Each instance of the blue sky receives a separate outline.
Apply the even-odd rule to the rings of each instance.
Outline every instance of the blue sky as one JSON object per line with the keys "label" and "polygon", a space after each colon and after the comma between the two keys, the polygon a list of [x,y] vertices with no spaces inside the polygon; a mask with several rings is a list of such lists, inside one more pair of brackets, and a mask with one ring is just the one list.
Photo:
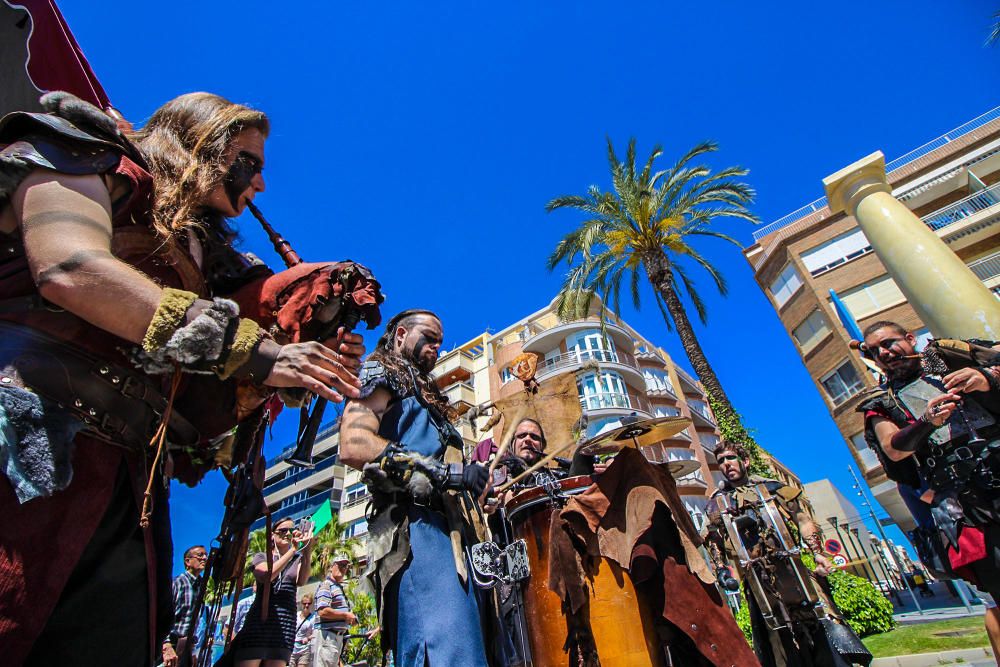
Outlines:
{"label": "blue sky", "polygon": [[[385,286],[387,313],[420,306],[441,312],[449,349],[488,328],[498,329],[547,304],[561,281],[543,267],[552,245],[580,219],[570,212],[545,213],[544,204],[555,195],[583,192],[590,183],[608,187],[604,136],[622,147],[634,135],[643,155],[659,142],[670,161],[704,138],[720,142],[716,165],[744,164],[758,196],[753,208],[765,224],[822,195],[821,178],[879,148],[890,160],[995,106],[1000,49],[983,47],[995,2],[882,1],[826,3],[646,3],[554,2],[384,3],[136,2],[61,0],[59,6],[112,100],[129,119],[141,124],[159,104],[181,93],[204,89],[265,110],[273,120],[260,207],[307,260],[353,259],[370,265]],[[851,498],[848,452],[789,339],[736,247],[709,239],[698,248],[725,273],[731,288],[727,299],[714,295],[705,274],[698,276],[710,310],[709,324],[696,330],[734,403],[761,442],[806,481],[828,477]],[[175,489],[172,507],[176,546],[208,542],[218,531],[224,485],[215,473],[198,490]],[[642,312],[625,309],[623,317],[687,366],[683,351],[664,325],[648,291]],[[279,265],[251,218],[244,216],[245,247]],[[266,451],[276,453],[292,437],[294,417],[280,419]],[[720,228],[749,245],[752,227],[724,220]]]}

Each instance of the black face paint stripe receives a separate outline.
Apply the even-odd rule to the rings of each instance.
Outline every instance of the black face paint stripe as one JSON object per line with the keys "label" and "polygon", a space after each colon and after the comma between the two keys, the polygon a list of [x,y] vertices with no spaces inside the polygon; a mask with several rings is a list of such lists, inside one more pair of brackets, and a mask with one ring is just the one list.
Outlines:
{"label": "black face paint stripe", "polygon": [[254,177],[262,172],[263,164],[259,157],[245,151],[241,151],[228,170],[223,179],[223,185],[226,195],[234,209],[238,208],[239,198],[251,185]]}

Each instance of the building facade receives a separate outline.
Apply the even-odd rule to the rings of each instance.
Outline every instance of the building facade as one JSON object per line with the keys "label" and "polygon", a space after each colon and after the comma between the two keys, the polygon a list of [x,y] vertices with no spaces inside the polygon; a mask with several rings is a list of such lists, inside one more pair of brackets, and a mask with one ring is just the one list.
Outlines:
{"label": "building facade", "polygon": [[[697,462],[697,470],[676,480],[678,491],[697,527],[702,528],[707,500],[722,479],[712,452],[721,438],[701,383],[672,361],[669,355],[611,312],[606,312],[603,330],[597,303],[587,318],[565,322],[557,316],[554,302],[495,333],[485,333],[440,356],[434,374],[440,388],[462,412],[523,391],[523,384],[514,376],[510,363],[525,351],[539,355],[536,379],[541,383],[563,374],[575,374],[580,405],[588,419],[588,436],[619,427],[622,418],[634,414],[641,418],[684,416],[693,423],[683,431],[642,451],[649,460],[659,463],[682,460]],[[469,449],[487,437],[500,438],[498,431],[475,432],[468,420],[461,421],[460,429]],[[775,460],[773,466],[786,482],[801,487],[798,477]]]}
{"label": "building facade", "polygon": [[[880,320],[894,320],[926,340],[929,333],[875,254],[853,216],[832,213],[823,197],[754,232],[755,243],[744,251],[758,282],[790,336],[829,411],[877,500],[904,531],[914,528],[913,520],[875,455],[864,442],[862,416],[855,411],[864,391],[877,383],[848,345],[850,339],[831,306],[831,289],[845,303],[861,327]],[[1000,286],[1000,106],[885,165],[893,195],[921,218],[994,293]]]}

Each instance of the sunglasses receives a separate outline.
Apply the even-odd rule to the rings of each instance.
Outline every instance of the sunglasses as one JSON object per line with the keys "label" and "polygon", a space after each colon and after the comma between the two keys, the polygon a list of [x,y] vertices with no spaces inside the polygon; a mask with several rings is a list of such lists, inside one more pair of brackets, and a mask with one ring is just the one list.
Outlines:
{"label": "sunglasses", "polygon": [[739,461],[739,457],[731,454],[732,455],[725,455],[717,457],[717,461],[720,463],[727,461],[735,461],[733,462]]}
{"label": "sunglasses", "polygon": [[515,438],[527,438],[538,442],[542,439],[540,435],[528,432],[528,433],[515,434]]}
{"label": "sunglasses", "polygon": [[285,528],[283,529],[277,529],[272,532],[275,534],[284,537],[290,536],[294,533],[294,529],[290,528]]}

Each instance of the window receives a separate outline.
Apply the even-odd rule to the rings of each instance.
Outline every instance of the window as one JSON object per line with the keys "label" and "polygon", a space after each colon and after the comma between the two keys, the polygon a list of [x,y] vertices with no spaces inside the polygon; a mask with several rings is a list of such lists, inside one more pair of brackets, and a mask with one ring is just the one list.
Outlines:
{"label": "window", "polygon": [[515,378],[509,366],[503,368],[500,374],[501,384],[503,385],[510,382]]}
{"label": "window", "polygon": [[836,237],[825,243],[802,254],[803,263],[812,276],[817,276],[850,260],[871,252],[872,247],[860,228]]}
{"label": "window", "polygon": [[698,433],[698,437],[703,447],[711,452],[719,444],[720,438],[714,434],[702,433]]}
{"label": "window", "polygon": [[660,417],[672,417],[680,415],[680,411],[677,407],[663,406],[656,406],[654,416],[659,418]]}
{"label": "window", "polygon": [[856,320],[860,320],[886,308],[903,302],[905,298],[897,285],[890,277],[886,276],[841,294],[840,297]]}
{"label": "window", "polygon": [[770,286],[770,291],[778,307],[782,307],[802,285],[802,281],[797,272],[793,264],[789,264],[782,271]]}
{"label": "window", "polygon": [[587,373],[580,376],[577,383],[582,407],[587,410],[593,410],[605,408],[632,408],[623,377],[616,372],[608,371],[603,371],[599,373]]}
{"label": "window", "polygon": [[817,345],[830,331],[825,319],[818,309],[815,310],[797,327],[792,332],[793,336],[798,343],[803,353],[807,352]]}
{"label": "window", "polygon": [[598,330],[587,330],[568,337],[566,341],[567,349],[571,352],[576,352],[577,358],[581,361],[591,360],[616,362],[618,361],[613,340],[603,334]]}
{"label": "window", "polygon": [[714,422],[711,412],[708,406],[705,402],[692,399],[688,399],[687,403],[690,410],[709,420]]}
{"label": "window", "polygon": [[345,531],[346,535],[349,537],[356,537],[368,533],[368,523],[366,519],[360,519],[350,524]]}
{"label": "window", "polygon": [[648,392],[665,392],[676,395],[669,375],[664,371],[656,369],[643,369],[643,374]]}
{"label": "window", "polygon": [[707,498],[692,496],[682,496],[685,507],[694,522],[697,529],[700,530],[704,527],[706,519],[705,514],[708,502]]}
{"label": "window", "polygon": [[849,361],[845,360],[837,369],[822,377],[820,381],[834,406],[840,405],[852,396],[862,390],[864,386],[856,371]]}
{"label": "window", "polygon": [[351,485],[347,490],[344,498],[343,503],[348,506],[359,502],[368,495],[368,489],[365,483],[357,483]]}

